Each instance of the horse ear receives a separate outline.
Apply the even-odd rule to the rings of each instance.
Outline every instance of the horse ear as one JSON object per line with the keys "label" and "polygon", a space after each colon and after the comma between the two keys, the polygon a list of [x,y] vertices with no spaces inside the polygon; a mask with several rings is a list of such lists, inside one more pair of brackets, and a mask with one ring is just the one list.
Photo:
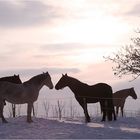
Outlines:
{"label": "horse ear", "polygon": [[48,74],[48,71],[45,73]]}
{"label": "horse ear", "polygon": [[68,76],[66,72],[65,76]]}

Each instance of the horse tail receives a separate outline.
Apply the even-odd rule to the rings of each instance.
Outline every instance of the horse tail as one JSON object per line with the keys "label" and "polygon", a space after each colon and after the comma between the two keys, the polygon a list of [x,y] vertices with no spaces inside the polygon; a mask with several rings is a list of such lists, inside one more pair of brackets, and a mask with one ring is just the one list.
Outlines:
{"label": "horse tail", "polygon": [[107,116],[109,121],[112,121],[112,114],[114,116],[114,120],[116,120],[116,116],[114,107],[113,98],[113,94],[112,87],[110,87],[110,91],[109,95],[110,95],[108,99],[107,100]]}

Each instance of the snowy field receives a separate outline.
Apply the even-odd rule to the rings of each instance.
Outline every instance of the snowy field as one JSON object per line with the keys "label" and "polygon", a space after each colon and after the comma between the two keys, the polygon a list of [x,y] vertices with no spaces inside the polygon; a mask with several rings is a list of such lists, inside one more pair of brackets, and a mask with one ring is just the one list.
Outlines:
{"label": "snowy field", "polygon": [[95,119],[90,123],[86,124],[84,123],[84,119],[80,120],[63,120],[61,121],[48,119],[38,118],[33,118],[34,122],[30,124],[26,123],[26,117],[19,117],[17,118],[12,118],[6,119],[10,122],[6,124],[3,124],[0,121],[0,138],[3,139],[54,139],[101,139],[99,138],[108,139],[140,139],[140,118],[118,118],[118,120],[114,122],[100,122],[100,118]]}

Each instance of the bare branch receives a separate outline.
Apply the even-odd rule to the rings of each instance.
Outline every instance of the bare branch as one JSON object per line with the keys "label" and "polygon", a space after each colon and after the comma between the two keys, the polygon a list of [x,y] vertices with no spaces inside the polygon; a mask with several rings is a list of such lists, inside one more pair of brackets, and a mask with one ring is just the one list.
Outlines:
{"label": "bare branch", "polygon": [[[137,37],[130,39],[132,40],[132,44],[126,46],[121,48],[117,53],[113,53],[113,55],[112,56],[104,57],[106,61],[107,60],[111,61],[116,64],[116,66],[112,68],[112,69],[114,73],[114,75],[116,75],[120,77],[122,77],[124,75],[131,75],[135,78],[132,80],[134,80],[140,76],[140,38],[138,35]],[[140,34],[140,30],[137,30],[136,34]]]}

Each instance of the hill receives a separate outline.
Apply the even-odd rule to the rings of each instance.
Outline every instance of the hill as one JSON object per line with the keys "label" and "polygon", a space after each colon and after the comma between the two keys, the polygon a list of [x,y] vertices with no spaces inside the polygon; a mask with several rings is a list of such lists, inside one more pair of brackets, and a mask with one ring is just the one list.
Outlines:
{"label": "hill", "polygon": [[26,123],[26,117],[19,117],[17,118],[12,118],[6,119],[10,122],[6,124],[0,124],[0,138],[3,139],[54,139],[98,139],[102,138],[107,139],[131,139],[140,138],[140,119],[138,118],[119,118],[117,121],[113,122],[100,122],[100,119],[92,120],[92,122],[87,124],[84,123],[82,119],[82,121],[73,120],[75,121],[69,120],[61,120],[63,121],[45,119],[41,118],[33,118],[34,122],[30,124]]}

